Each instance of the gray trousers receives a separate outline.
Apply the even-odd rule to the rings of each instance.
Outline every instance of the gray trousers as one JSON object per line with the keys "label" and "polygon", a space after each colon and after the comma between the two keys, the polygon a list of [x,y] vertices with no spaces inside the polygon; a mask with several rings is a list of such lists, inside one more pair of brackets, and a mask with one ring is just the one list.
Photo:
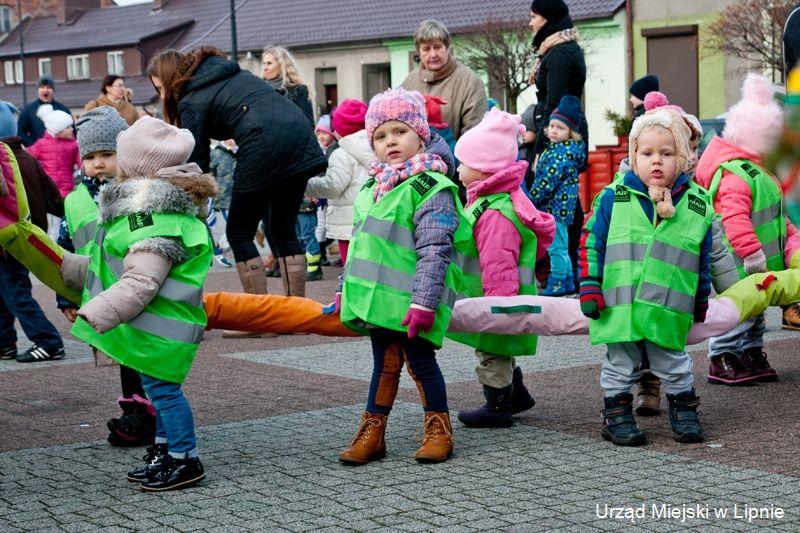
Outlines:
{"label": "gray trousers", "polygon": [[642,374],[642,357],[646,355],[651,372],[659,378],[668,394],[677,394],[690,391],[693,387],[692,360],[686,351],[670,350],[659,346],[649,341],[645,340],[636,342],[612,343],[606,345],[608,349],[602,366],[600,383],[607,398],[622,393],[630,393],[632,385],[639,380]]}
{"label": "gray trousers", "polygon": [[512,384],[513,376],[513,371],[516,365],[514,357],[498,355],[476,349],[476,353],[479,363],[476,367],[476,372],[479,382],[483,385],[495,388],[503,388]]}
{"label": "gray trousers", "polygon": [[709,341],[709,351],[708,356],[713,357],[728,352],[740,355],[747,349],[763,347],[763,336],[766,329],[764,315],[762,314],[757,317],[751,318],[743,322],[732,330],[718,337],[712,337]]}

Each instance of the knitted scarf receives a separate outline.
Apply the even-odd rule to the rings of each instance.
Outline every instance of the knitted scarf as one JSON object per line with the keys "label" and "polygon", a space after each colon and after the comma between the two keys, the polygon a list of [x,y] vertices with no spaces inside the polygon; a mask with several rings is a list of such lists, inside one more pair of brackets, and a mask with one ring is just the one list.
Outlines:
{"label": "knitted scarf", "polygon": [[543,56],[552,48],[557,45],[577,40],[579,36],[576,28],[572,27],[554,33],[546,38],[535,51],[535,59],[532,73],[529,79],[530,84],[535,84],[535,79],[540,67]]}
{"label": "knitted scarf", "polygon": [[439,172],[443,174],[447,174],[447,166],[439,155],[427,153],[420,153],[401,163],[393,164],[371,161],[368,170],[369,175],[375,177],[376,185],[374,189],[374,199],[376,203],[387,193],[393,189],[398,183],[414,175],[429,171]]}

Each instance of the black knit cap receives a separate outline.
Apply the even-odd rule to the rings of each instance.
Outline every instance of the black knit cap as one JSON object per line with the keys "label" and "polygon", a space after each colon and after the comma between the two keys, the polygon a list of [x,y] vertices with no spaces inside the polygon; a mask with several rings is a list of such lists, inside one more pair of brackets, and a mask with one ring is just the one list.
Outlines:
{"label": "black knit cap", "polygon": [[636,80],[631,86],[629,90],[630,94],[644,101],[646,95],[650,92],[657,91],[659,90],[659,81],[657,77],[653,75],[648,75]]}
{"label": "black knit cap", "polygon": [[569,15],[569,8],[563,0],[533,0],[531,4],[531,11],[532,11],[540,15],[549,21],[557,21]]}

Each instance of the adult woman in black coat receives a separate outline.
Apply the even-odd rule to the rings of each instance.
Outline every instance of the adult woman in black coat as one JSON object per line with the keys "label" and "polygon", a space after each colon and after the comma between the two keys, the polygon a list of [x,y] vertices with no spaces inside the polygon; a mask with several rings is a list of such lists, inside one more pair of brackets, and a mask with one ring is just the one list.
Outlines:
{"label": "adult woman in black coat", "polygon": [[[562,96],[571,95],[581,99],[586,77],[586,67],[582,49],[576,41],[577,33],[573,26],[568,7],[563,0],[533,0],[531,6],[531,27],[534,33],[533,45],[536,56],[532,78],[536,86],[537,100],[534,116],[536,126],[535,155],[541,154],[546,146],[547,138],[546,131],[550,115],[557,106]],[[584,216],[580,202],[577,202],[572,224],[569,229],[569,239],[568,250],[573,266],[573,272],[578,273],[578,249]],[[588,124],[583,116],[579,130],[588,148]]]}
{"label": "adult woman in black coat", "polygon": [[226,59],[218,49],[202,47],[185,54],[171,49],[161,53],[151,60],[147,73],[163,100],[165,121],[192,131],[197,143],[190,159],[206,171],[209,167],[210,139],[234,139],[239,148],[226,232],[245,293],[266,294],[267,287],[261,259],[253,240],[260,219],[266,218],[275,254],[286,274],[282,277],[286,294],[303,296],[306,270],[304,249],[295,232],[295,223],[308,178],[325,171],[327,162],[302,111],[258,77],[241,69],[237,63]]}

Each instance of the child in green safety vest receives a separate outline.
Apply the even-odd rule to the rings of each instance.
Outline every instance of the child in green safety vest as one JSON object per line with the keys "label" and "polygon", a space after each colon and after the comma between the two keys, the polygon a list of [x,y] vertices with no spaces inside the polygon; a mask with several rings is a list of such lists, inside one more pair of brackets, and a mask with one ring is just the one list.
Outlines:
{"label": "child in green safety vest", "polygon": [[139,372],[145,392],[156,409],[155,445],[148,448],[144,466],[128,472],[128,480],[139,483],[142,490],[154,492],[186,487],[204,478],[205,473],[198,456],[192,412],[180,386],[189,372],[206,324],[202,303],[202,287],[212,261],[212,248],[202,209],[218,190],[212,176],[204,174],[196,164],[185,164],[194,147],[194,138],[188,130],[182,130],[150,117],[143,117],[117,137],[117,178],[102,188],[99,195],[99,215],[97,228],[88,248],[88,256],[66,253],[61,268],[64,279],[74,285],[83,284],[83,297],[72,331],[73,335],[125,366]]}
{"label": "child in green safety vest", "polygon": [[[65,198],[65,216],[62,221],[57,243],[65,250],[87,256],[95,236],[99,214],[99,189],[117,175],[116,153],[117,149],[117,135],[128,128],[128,124],[113,107],[101,106],[84,113],[76,124],[78,142],[82,164],[81,183]],[[117,400],[123,411],[122,417],[110,419],[107,423],[109,429],[108,442],[115,446],[141,446],[153,444],[155,433],[155,421],[154,408],[147,398],[138,372],[124,365],[120,365],[121,395]],[[74,322],[80,305],[57,295],[57,305],[69,322]]]}
{"label": "child in green safety vest", "polygon": [[369,176],[355,199],[353,236],[349,246],[340,304],[341,321],[347,326],[368,333],[371,339],[374,365],[366,409],[359,427],[348,447],[339,454],[341,463],[357,465],[385,457],[384,435],[387,417],[394,403],[404,362],[417,384],[425,411],[423,441],[414,458],[421,462],[440,462],[450,457],[454,447],[444,380],[436,360],[435,351],[441,345],[456,295],[457,272],[451,261],[454,239],[460,223],[456,184],[447,177],[447,164],[438,154],[429,152],[431,137],[423,98],[419,93],[396,89],[376,95],[370,103],[365,122],[369,141],[377,159],[369,165]]}
{"label": "child in green safety vest", "polygon": [[[761,157],[778,144],[783,122],[783,112],[774,98],[771,82],[762,76],[749,74],[742,87],[742,99],[729,110],[722,136],[711,140],[698,164],[696,180],[711,193],[740,277],[755,273],[783,270],[789,266],[795,254],[800,261],[797,229],[788,221],[783,206],[783,195],[780,182],[763,167]],[[732,331],[710,340],[708,382],[717,384],[734,385],[778,380],[777,372],[771,367],[763,350],[765,326],[763,314],[745,321]],[[800,329],[800,315],[797,304],[784,311],[784,329]]]}
{"label": "child in green safety vest", "polygon": [[685,349],[688,332],[694,322],[704,322],[711,290],[710,256],[712,241],[713,206],[706,192],[688,179],[684,173],[692,164],[689,127],[678,112],[665,109],[649,113],[636,119],[630,135],[630,172],[604,189],[595,199],[593,213],[585,225],[580,258],[580,304],[582,312],[590,319],[590,339],[593,344],[607,344],[608,349],[602,366],[600,383],[605,392],[602,436],[617,445],[632,446],[644,444],[647,436],[636,424],[632,409],[631,387],[642,375],[642,359],[646,354],[652,373],[659,378],[666,390],[674,439],[680,442],[701,442],[704,434],[696,410],[699,402],[693,387],[692,360]]}
{"label": "child in green safety vest", "polygon": [[[534,271],[536,260],[544,256],[553,240],[556,224],[553,215],[538,211],[520,188],[527,169],[527,161],[517,161],[518,137],[521,133],[521,118],[493,108],[480,123],[462,136],[456,144],[455,154],[460,162],[459,176],[467,191],[466,216],[470,227],[468,249],[462,268],[465,296],[502,296],[535,295],[537,291]],[[477,409],[460,411],[458,419],[468,427],[509,427],[513,425],[513,415],[530,409],[535,403],[523,382],[522,369],[516,365],[515,356],[536,354],[537,339],[535,335],[449,334],[451,338],[475,347],[479,363],[476,370],[487,403]]]}

